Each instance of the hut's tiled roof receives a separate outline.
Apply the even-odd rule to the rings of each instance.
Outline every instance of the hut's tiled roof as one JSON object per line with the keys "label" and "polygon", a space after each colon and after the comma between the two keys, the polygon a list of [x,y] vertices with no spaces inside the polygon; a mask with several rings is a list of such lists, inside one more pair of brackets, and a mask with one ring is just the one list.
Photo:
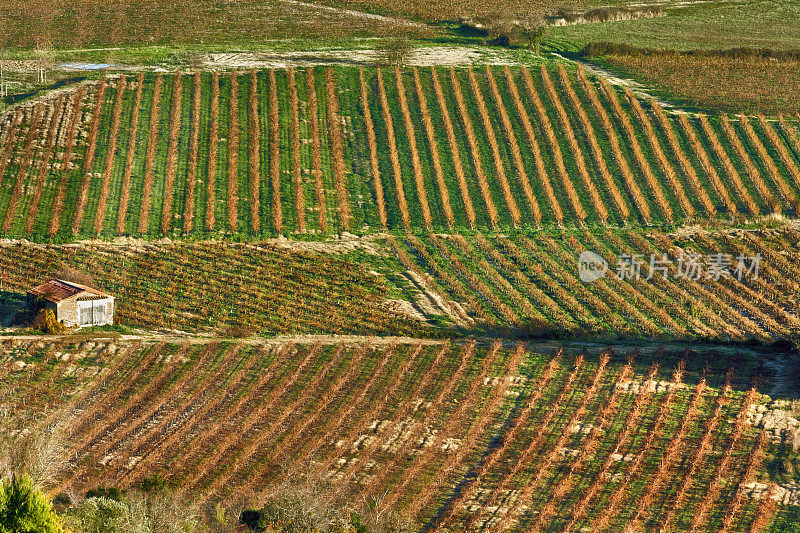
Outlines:
{"label": "hut's tiled roof", "polygon": [[95,296],[111,298],[112,296],[96,289],[80,284],[57,279],[55,279],[32,289],[28,293],[45,299],[55,303],[59,302],[85,292]]}

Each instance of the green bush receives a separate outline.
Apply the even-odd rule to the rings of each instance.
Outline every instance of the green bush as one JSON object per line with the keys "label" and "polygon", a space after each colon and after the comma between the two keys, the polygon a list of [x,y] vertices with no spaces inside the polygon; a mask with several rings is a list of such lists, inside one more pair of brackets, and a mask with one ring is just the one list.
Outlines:
{"label": "green bush", "polygon": [[51,309],[41,309],[37,314],[33,322],[33,328],[45,334],[59,334],[64,333],[66,329],[64,325],[57,321],[55,315]]}
{"label": "green bush", "polygon": [[119,502],[121,502],[123,497],[123,492],[119,489],[115,487],[107,487],[101,486],[87,491],[86,498],[105,498]]}
{"label": "green bush", "polygon": [[47,498],[40,492],[34,488],[32,480],[26,476],[20,477],[13,475],[10,480],[0,481],[0,533],[62,533],[66,531],[58,515],[53,511]]}

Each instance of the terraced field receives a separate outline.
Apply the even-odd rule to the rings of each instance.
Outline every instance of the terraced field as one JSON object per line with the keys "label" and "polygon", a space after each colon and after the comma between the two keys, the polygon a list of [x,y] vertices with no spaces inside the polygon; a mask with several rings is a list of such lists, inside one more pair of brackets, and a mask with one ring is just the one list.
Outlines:
{"label": "terraced field", "polygon": [[289,234],[431,229],[501,229],[567,225],[672,225],[704,219],[749,219],[772,214],[796,215],[800,176],[798,117],[695,116],[677,113],[562,65],[557,68],[401,69],[326,68],[226,73],[145,74],[113,78],[63,92],[50,103],[17,108],[0,121],[0,216],[3,235],[38,239],[128,235],[202,235],[232,232],[250,238]]}
{"label": "terraced field", "polygon": [[[97,286],[118,296],[117,322],[144,329],[165,328],[221,335],[326,334],[445,336],[488,333],[514,337],[582,338],[606,341],[635,338],[694,341],[771,343],[796,339],[800,325],[795,287],[800,279],[800,234],[794,226],[773,230],[686,231],[676,234],[628,229],[562,230],[486,235],[443,234],[383,236],[308,244],[305,252],[280,243],[244,244],[121,244],[0,246],[0,278],[10,297],[21,299],[25,290],[70,269],[91,273]],[[582,281],[578,262],[582,251],[593,251],[608,263],[606,274],[595,282]]]}
{"label": "terraced field", "polygon": [[574,352],[500,343],[412,344],[391,346],[205,342],[197,345],[98,340],[80,343],[66,341],[45,347],[38,341],[5,341],[2,346],[2,402],[6,408],[36,396],[38,382],[64,391],[52,404],[68,423],[69,460],[51,491],[81,491],[99,484],[126,487],[157,473],[174,482],[179,493],[192,494],[199,504],[258,490],[288,474],[312,476],[365,496],[378,495],[424,530],[483,528],[491,530],[620,530],[628,525],[651,528],[661,524],[681,529],[739,531],[755,530],[780,509],[765,493],[782,500],[789,494],[783,487],[765,485],[764,458],[780,447],[781,431],[763,427],[772,407],[748,384],[760,370],[755,357],[730,352],[674,353],[666,349],[622,352],[594,349]]}

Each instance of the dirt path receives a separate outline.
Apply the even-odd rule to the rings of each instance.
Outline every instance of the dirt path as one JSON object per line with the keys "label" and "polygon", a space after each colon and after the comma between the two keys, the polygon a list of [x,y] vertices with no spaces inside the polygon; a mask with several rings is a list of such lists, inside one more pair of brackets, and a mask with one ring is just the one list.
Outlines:
{"label": "dirt path", "polygon": [[328,11],[350,16],[384,22],[391,24],[419,28],[431,28],[427,24],[401,19],[347,9],[296,0],[278,0],[279,2],[303,7]]}

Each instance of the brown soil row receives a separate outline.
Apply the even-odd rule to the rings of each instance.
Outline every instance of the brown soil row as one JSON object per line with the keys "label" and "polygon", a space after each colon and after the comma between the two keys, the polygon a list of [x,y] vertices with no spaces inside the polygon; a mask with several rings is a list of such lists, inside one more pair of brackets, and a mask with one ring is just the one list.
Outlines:
{"label": "brown soil row", "polygon": [[346,189],[346,167],[344,159],[344,148],[342,130],[333,68],[329,67],[326,70],[326,89],[329,131],[331,136],[331,145],[333,160],[333,170],[338,202],[339,216],[342,229],[346,231],[350,229],[352,216]]}
{"label": "brown soil row", "polygon": [[33,230],[33,226],[36,220],[41,199],[46,179],[48,174],[53,168],[51,165],[52,157],[57,137],[57,127],[67,112],[66,104],[68,100],[65,94],[62,94],[59,99],[50,121],[46,138],[44,152],[38,166],[37,184],[26,217],[26,223],[25,230],[26,234],[30,234]]}
{"label": "brown soil row", "polygon": [[24,142],[24,147],[16,179],[4,217],[2,229],[3,233],[7,233],[11,226],[20,199],[20,195],[27,176],[28,168],[32,160],[33,154],[35,149],[34,144],[38,134],[44,108],[43,104],[38,103],[34,108],[31,118],[28,133]]}
{"label": "brown soil row", "polygon": [[383,229],[387,229],[388,225],[383,186],[381,181],[375,132],[370,110],[366,83],[364,75],[363,69],[359,69],[362,107],[367,135],[370,154],[370,165],[376,196],[376,200],[379,217]]}
{"label": "brown soil row", "polygon": [[456,139],[455,131],[441,85],[435,67],[431,67],[431,73],[435,92],[440,112],[443,119],[451,154],[454,169],[465,210],[471,228],[476,228],[476,216],[470,195]]}

